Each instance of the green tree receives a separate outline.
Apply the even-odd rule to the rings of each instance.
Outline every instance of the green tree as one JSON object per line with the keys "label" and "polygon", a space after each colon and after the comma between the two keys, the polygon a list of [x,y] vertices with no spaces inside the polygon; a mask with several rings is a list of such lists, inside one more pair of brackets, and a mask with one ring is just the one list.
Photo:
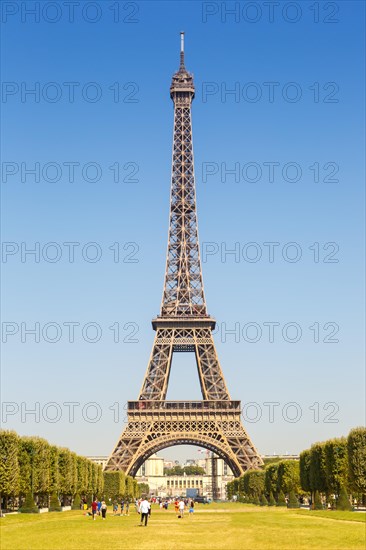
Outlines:
{"label": "green tree", "polygon": [[278,465],[279,467],[278,461],[277,463],[269,464],[265,469],[265,489],[268,495],[272,492],[272,493],[277,494],[278,488]]}
{"label": "green tree", "polygon": [[38,437],[32,437],[30,443],[32,447],[31,454],[32,452],[33,472],[33,493],[38,496],[38,502],[41,507],[48,507],[48,502],[50,490],[50,444],[45,440]]}
{"label": "green tree", "polygon": [[52,491],[50,498],[50,502],[49,509],[50,512],[57,511],[57,512],[61,511],[61,507],[57,492],[56,491]]}
{"label": "green tree", "polygon": [[119,499],[120,495],[120,489],[119,482],[120,476],[118,471],[106,471],[102,474],[104,475],[104,495],[106,500],[111,500],[113,501]]}
{"label": "green tree", "polygon": [[348,436],[347,441],[348,467],[349,486],[354,494],[366,495],[366,428],[362,427],[358,427],[351,430]]}
{"label": "green tree", "polygon": [[333,439],[326,441],[324,445],[325,459],[325,467],[327,491],[336,495],[339,495],[341,487],[346,485],[347,481],[348,471],[347,439],[343,437],[341,438]]}
{"label": "green tree", "polygon": [[318,490],[316,490],[314,496],[314,500],[312,508],[315,510],[322,510],[323,508],[322,501]]}
{"label": "green tree", "polygon": [[312,489],[310,481],[310,450],[306,450],[300,453],[299,467],[300,473],[300,484],[302,489],[307,492],[312,492]]}
{"label": "green tree", "polygon": [[42,505],[44,501],[48,501],[48,494],[50,490],[50,450],[48,442],[38,437],[22,436],[20,440],[18,460],[19,461],[20,487],[20,494],[25,495],[29,493],[38,496],[37,500]]}
{"label": "green tree", "polygon": [[133,478],[130,476],[126,476],[125,493],[125,497],[129,499],[133,499],[135,495],[134,494],[134,489]]}
{"label": "green tree", "polygon": [[238,496],[239,494],[239,486],[240,478],[236,478],[232,480],[233,481],[227,483],[226,488],[227,500],[232,500],[234,496]]}
{"label": "green tree", "polygon": [[277,463],[281,460],[276,456],[272,457],[266,458],[263,458],[264,466],[266,467],[271,464]]}
{"label": "green tree", "polygon": [[347,493],[346,488],[342,486],[338,497],[336,501],[336,508],[337,510],[348,511],[352,510],[352,507],[350,503],[349,497]]}
{"label": "green tree", "polygon": [[73,458],[72,454],[70,450],[66,448],[61,448],[59,451],[59,491],[62,496],[62,501],[64,505],[70,500],[75,491],[75,484],[73,466]]}
{"label": "green tree", "polygon": [[137,492],[136,497],[139,498],[143,495],[149,495],[150,491],[149,486],[147,483],[138,483],[137,486]]}
{"label": "green tree", "polygon": [[59,468],[59,451],[58,447],[54,446],[50,446],[49,466],[50,470],[50,493],[55,492],[59,492],[60,483]]}
{"label": "green tree", "polygon": [[104,482],[102,467],[98,464],[94,463],[92,464],[93,468],[93,493],[96,495],[100,496],[103,494]]}
{"label": "green tree", "polygon": [[38,509],[35,503],[33,494],[29,491],[26,495],[25,500],[21,507],[20,507],[19,511],[23,513],[38,513]]}
{"label": "green tree", "polygon": [[326,471],[325,468],[325,447],[324,443],[317,443],[312,445],[310,449],[310,455],[309,478],[310,486],[312,491],[317,491],[327,493]]}
{"label": "green tree", "polygon": [[76,492],[82,495],[86,494],[88,491],[88,460],[84,457],[78,456],[76,461],[77,473],[77,479]]}
{"label": "green tree", "polygon": [[96,464],[92,462],[91,464],[90,473],[90,481],[91,493],[94,497],[94,499],[97,495],[99,498],[98,491],[98,472],[96,466]]}
{"label": "green tree", "polygon": [[182,476],[184,475],[184,470],[182,466],[178,465],[175,466],[171,468],[164,468],[164,475],[168,475],[171,476],[175,475]]}
{"label": "green tree", "polygon": [[235,478],[232,483],[233,483],[233,495],[238,495],[239,493],[239,488],[240,478]]}
{"label": "green tree", "polygon": [[[41,438],[28,436],[20,437],[14,432],[0,431],[0,493],[6,497],[19,497],[20,504],[25,499],[22,509],[32,509],[36,501],[39,507],[48,507],[50,493],[53,508],[58,509],[60,504],[58,499],[61,495],[64,504],[71,503],[73,496],[77,502],[81,492],[88,495],[89,499],[97,492],[102,495],[104,479],[101,466],[83,457],[80,457],[68,449],[50,445],[47,441]],[[122,480],[122,495],[125,490],[125,476],[121,472]],[[137,485],[133,480],[132,484],[134,493],[137,493]],[[66,498],[70,502],[65,502]]]}
{"label": "green tree", "polygon": [[269,497],[268,507],[269,506],[275,506],[276,504],[276,502],[273,495],[272,491],[271,490]]}
{"label": "green tree", "polygon": [[264,493],[262,493],[260,500],[260,506],[266,506],[268,505],[268,501]]}
{"label": "green tree", "polygon": [[203,469],[202,467],[195,465],[188,465],[190,466],[186,466],[183,468],[183,472],[187,475],[204,475],[205,473],[204,467]]}
{"label": "green tree", "polygon": [[72,507],[73,510],[80,510],[81,503],[81,499],[80,494],[77,493],[74,498],[73,500]]}
{"label": "green tree", "polygon": [[278,468],[277,489],[286,493],[290,493],[291,491],[298,492],[300,487],[300,477],[299,462],[296,460],[284,460],[279,463]]}
{"label": "green tree", "polygon": [[4,495],[6,500],[5,507],[8,508],[7,501],[9,497],[13,497],[18,495],[20,486],[18,452],[19,454],[19,436],[13,431],[0,430],[0,504],[2,495]]}
{"label": "green tree", "polygon": [[294,491],[295,490],[291,490],[289,494],[288,508],[299,508],[299,502]]}
{"label": "green tree", "polygon": [[123,471],[104,471],[103,473],[104,479],[104,495],[107,500],[111,499],[112,501],[119,500],[125,495],[126,489],[126,477]]}
{"label": "green tree", "polygon": [[71,461],[72,481],[71,488],[72,490],[71,495],[73,495],[77,492],[78,482],[78,467],[77,469],[78,461],[78,456],[75,452],[71,452]]}
{"label": "green tree", "polygon": [[245,494],[252,497],[258,496],[258,500],[262,492],[264,492],[265,472],[264,470],[248,470],[243,477],[243,483]]}
{"label": "green tree", "polygon": [[227,483],[226,486],[226,496],[227,500],[232,500],[233,496],[237,493],[234,492],[234,482],[235,480],[232,481]]}
{"label": "green tree", "polygon": [[281,490],[278,495],[277,504],[278,508],[279,507],[287,506],[287,505],[284,493]]}
{"label": "green tree", "polygon": [[28,438],[23,437],[20,438],[18,450],[19,450],[18,458],[19,468],[19,494],[23,497],[29,493],[34,493],[31,486],[32,470],[32,466],[31,464],[32,460],[29,446],[28,442]]}
{"label": "green tree", "polygon": [[246,484],[247,478],[244,478],[244,476],[242,476],[238,478],[237,483],[237,495],[240,497],[246,495]]}
{"label": "green tree", "polygon": [[[93,488],[93,464],[92,462],[88,460],[87,463],[87,491],[88,498],[89,499],[90,499],[90,504],[92,500]],[[89,503],[89,500],[88,499],[88,503]]]}

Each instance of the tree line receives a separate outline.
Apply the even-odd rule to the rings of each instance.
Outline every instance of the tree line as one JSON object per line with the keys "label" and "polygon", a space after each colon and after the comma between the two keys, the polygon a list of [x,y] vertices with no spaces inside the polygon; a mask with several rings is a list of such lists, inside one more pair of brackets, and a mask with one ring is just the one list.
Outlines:
{"label": "tree line", "polygon": [[185,466],[183,467],[179,465],[175,465],[174,467],[170,468],[164,468],[164,475],[170,476],[197,475],[203,475],[205,474],[205,470],[201,467],[196,465],[191,465]]}
{"label": "tree line", "polygon": [[295,499],[298,507],[296,495],[299,491],[299,462],[295,460],[282,460],[276,463],[270,464],[263,469],[259,470],[249,470],[242,476],[233,480],[227,484],[227,495],[230,500],[235,496],[241,501],[261,505],[269,505],[286,506],[287,504],[285,495],[289,495],[291,502]]}
{"label": "tree line", "polygon": [[314,444],[300,454],[300,460],[281,460],[277,462],[267,464],[262,470],[249,470],[242,476],[227,484],[227,495],[230,500],[235,496],[241,501],[264,505],[271,505],[295,507],[299,507],[299,501],[308,496],[313,508],[322,508],[322,501],[329,503],[333,507],[340,509],[350,509],[350,495],[359,503],[366,501],[366,427],[352,429],[347,438],[343,437],[331,439],[324,442]]}
{"label": "tree line", "polygon": [[351,430],[347,438],[345,437],[330,439],[324,442],[313,444],[310,449],[303,451],[300,455],[299,467],[300,473],[300,481],[302,490],[312,495],[315,507],[319,506],[319,496],[334,505],[334,500],[343,502],[346,507],[346,496],[351,495],[358,503],[366,501],[366,428],[360,427]]}
{"label": "tree line", "polygon": [[[102,466],[65,448],[49,444],[46,440],[39,437],[20,436],[14,431],[0,430],[0,500],[2,509],[19,508],[23,511],[35,512],[40,508],[47,507],[51,510],[61,510],[61,506],[71,505],[79,510],[81,499],[85,499],[89,505],[95,496],[106,499],[125,498],[132,499],[138,497],[147,487],[139,487],[136,481],[131,476],[127,476],[122,472],[102,472]],[[118,491],[115,490],[115,480],[118,476]]]}

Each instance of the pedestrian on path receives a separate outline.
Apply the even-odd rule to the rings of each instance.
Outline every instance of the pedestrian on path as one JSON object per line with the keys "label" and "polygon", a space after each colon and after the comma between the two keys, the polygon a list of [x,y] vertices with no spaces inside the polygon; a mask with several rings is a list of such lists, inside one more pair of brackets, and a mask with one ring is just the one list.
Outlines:
{"label": "pedestrian on path", "polygon": [[101,506],[102,519],[104,520],[106,519],[107,507],[107,506],[105,502],[106,501],[102,501]]}
{"label": "pedestrian on path", "polygon": [[148,521],[149,511],[151,507],[150,503],[145,498],[141,501],[140,505],[141,521],[140,525],[142,526],[144,521],[144,525],[147,526]]}
{"label": "pedestrian on path", "polygon": [[98,506],[97,499],[94,499],[91,506],[92,510],[92,512],[93,520],[97,519],[96,518],[97,510],[98,510]]}
{"label": "pedestrian on path", "polygon": [[181,516],[177,516],[183,518],[184,514],[185,507],[185,503],[183,499],[181,499],[179,503],[179,515]]}

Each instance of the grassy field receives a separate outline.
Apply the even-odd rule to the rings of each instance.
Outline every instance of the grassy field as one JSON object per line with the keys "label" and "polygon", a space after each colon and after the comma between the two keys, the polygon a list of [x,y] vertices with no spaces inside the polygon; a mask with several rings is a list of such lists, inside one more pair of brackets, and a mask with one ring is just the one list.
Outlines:
{"label": "grassy field", "polygon": [[113,517],[110,513],[104,522],[99,517],[95,521],[79,512],[48,513],[39,515],[10,515],[0,520],[2,550],[77,550],[88,548],[122,550],[182,550],[186,549],[249,550],[295,550],[299,549],[340,550],[364,550],[366,541],[365,530],[365,513],[345,512],[294,510],[229,503],[198,505],[193,517],[176,518],[173,510],[164,511],[153,505],[151,517],[147,528],[139,526],[139,516],[134,512],[128,517]]}

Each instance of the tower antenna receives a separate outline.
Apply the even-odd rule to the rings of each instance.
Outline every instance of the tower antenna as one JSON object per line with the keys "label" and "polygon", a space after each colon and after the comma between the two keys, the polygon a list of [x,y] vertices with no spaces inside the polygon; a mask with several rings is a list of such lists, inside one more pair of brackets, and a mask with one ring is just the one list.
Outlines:
{"label": "tower antenna", "polygon": [[184,68],[185,67],[184,62],[184,35],[185,35],[184,31],[181,31],[180,34],[181,41],[180,52],[180,68]]}

